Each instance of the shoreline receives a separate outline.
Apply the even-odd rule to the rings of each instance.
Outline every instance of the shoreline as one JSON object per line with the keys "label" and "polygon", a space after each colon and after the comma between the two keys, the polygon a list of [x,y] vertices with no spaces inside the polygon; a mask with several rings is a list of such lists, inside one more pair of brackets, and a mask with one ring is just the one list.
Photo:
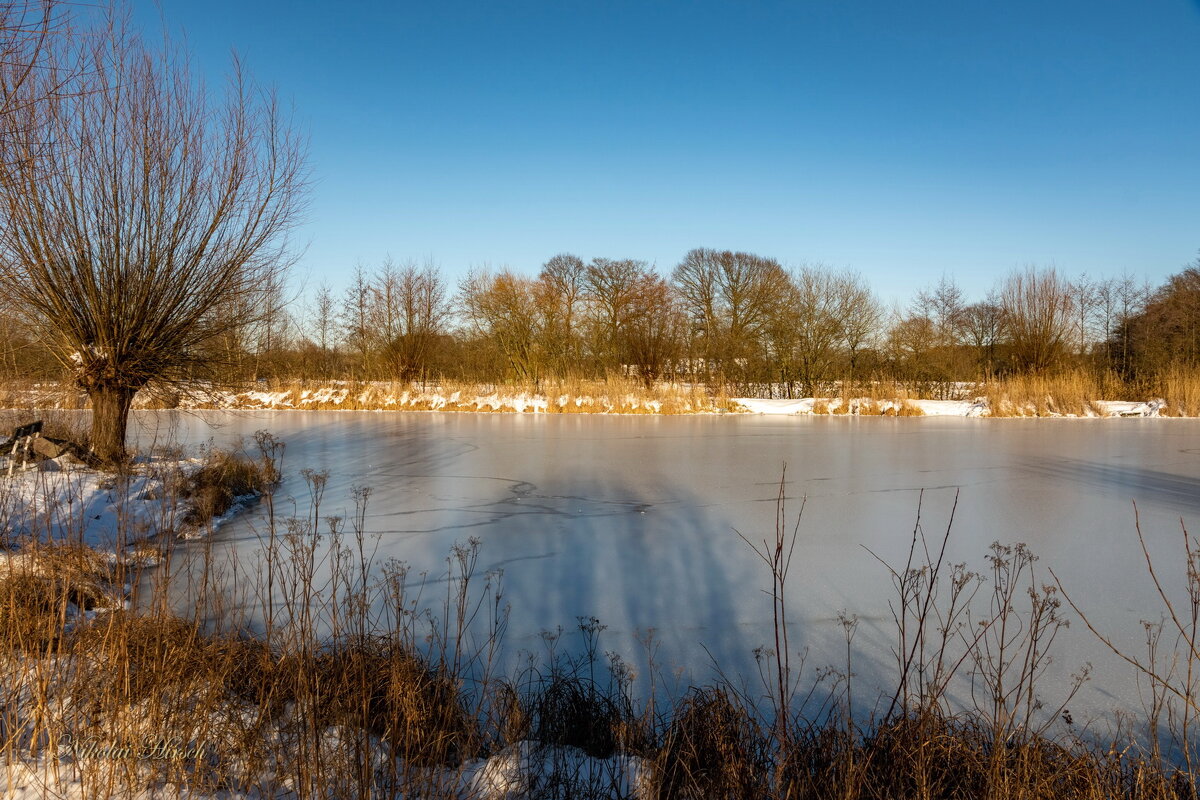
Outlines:
{"label": "shoreline", "polygon": [[[1086,397],[1058,398],[1052,395],[1018,399],[989,396],[982,387],[959,387],[958,399],[925,399],[887,392],[787,399],[732,397],[700,385],[660,384],[649,389],[626,383],[578,383],[547,388],[444,385],[423,390],[410,385],[376,382],[359,383],[333,382],[309,386],[297,385],[239,391],[202,388],[192,391],[144,393],[133,402],[135,410],[278,411],[369,411],[482,413],[638,415],[709,415],[846,416],[1012,418],[1200,418],[1161,398],[1138,400],[1091,399]],[[0,388],[0,412],[86,410],[86,396],[51,383]]]}

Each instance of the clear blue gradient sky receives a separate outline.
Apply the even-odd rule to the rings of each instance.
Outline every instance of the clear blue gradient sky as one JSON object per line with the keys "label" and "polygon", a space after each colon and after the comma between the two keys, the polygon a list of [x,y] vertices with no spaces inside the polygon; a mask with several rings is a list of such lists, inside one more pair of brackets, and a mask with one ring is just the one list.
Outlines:
{"label": "clear blue gradient sky", "polygon": [[[1200,0],[854,0],[850,2],[600,2],[509,0],[333,3],[313,0],[161,0],[162,23],[185,40],[203,74],[218,83],[235,48],[256,78],[279,87],[310,137],[315,183],[299,274],[340,287],[354,262],[377,263],[385,256],[437,260],[451,279],[484,262],[531,272],[554,253],[646,259],[668,272],[688,249],[700,246],[748,250],[794,265],[817,262],[861,271],[885,300],[902,299],[948,272],[973,296],[1016,266],[1053,264],[1068,273],[1115,274],[1125,269],[1156,282],[1193,260],[1200,249]],[[153,2],[139,0],[138,17],[153,29],[161,23]]]}

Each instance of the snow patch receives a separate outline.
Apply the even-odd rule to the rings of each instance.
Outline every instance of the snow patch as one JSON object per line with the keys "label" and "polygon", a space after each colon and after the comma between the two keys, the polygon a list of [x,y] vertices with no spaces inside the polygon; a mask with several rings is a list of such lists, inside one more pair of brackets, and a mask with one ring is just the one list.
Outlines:
{"label": "snow patch", "polygon": [[1107,417],[1159,417],[1167,405],[1163,399],[1155,399],[1145,402],[1105,401],[1092,401],[1091,405]]}
{"label": "snow patch", "polygon": [[[576,748],[545,745],[524,740],[487,759],[477,759],[425,775],[434,797],[455,797],[461,800],[521,800],[538,796],[585,797],[595,800],[650,800],[654,795],[646,763],[638,757],[618,754],[606,759],[592,758]],[[79,764],[68,758],[43,757],[16,761],[7,764],[7,797],[16,800],[36,800],[49,796],[66,800],[82,800],[90,795],[83,773],[89,763]],[[246,788],[228,787],[211,794],[168,785],[147,775],[147,787],[126,797],[141,800],[175,795],[200,800],[210,798],[243,798],[247,800],[264,800],[280,796],[280,790],[286,791],[292,782],[286,775],[261,775],[258,781],[247,781]],[[325,758],[335,758],[347,751],[338,730],[331,728],[321,742],[321,749],[329,751]],[[376,769],[385,768],[386,759],[379,758],[381,751],[369,756]],[[423,794],[405,794],[407,798],[422,800]],[[406,774],[401,764],[396,772]]]}
{"label": "snow patch", "polygon": [[552,786],[556,790],[553,796],[612,798],[650,798],[652,794],[648,774],[641,759],[631,756],[615,755],[607,759],[592,758],[576,748],[547,746],[535,742],[523,741],[490,758],[467,766],[463,773],[463,796],[491,800],[513,800],[539,796]]}
{"label": "snow patch", "polygon": [[749,413],[781,415],[812,414],[816,398],[807,398],[796,400],[744,398],[732,398],[732,402],[746,409]]}

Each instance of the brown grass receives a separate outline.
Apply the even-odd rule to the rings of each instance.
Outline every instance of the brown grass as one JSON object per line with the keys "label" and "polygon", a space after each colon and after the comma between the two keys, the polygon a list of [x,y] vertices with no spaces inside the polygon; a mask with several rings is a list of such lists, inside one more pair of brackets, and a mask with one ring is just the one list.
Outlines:
{"label": "brown grass", "polygon": [[30,541],[15,550],[0,554],[0,644],[19,650],[33,652],[48,651],[57,645],[63,626],[71,614],[113,605],[115,601],[111,587],[111,569],[103,555],[83,546],[47,544]]}
{"label": "brown grass", "polygon": [[203,466],[185,476],[179,491],[189,507],[183,519],[184,524],[200,528],[210,524],[213,519],[225,513],[240,499],[259,496],[280,479],[273,461],[261,458],[253,458],[242,450],[233,450],[211,450],[206,453]]}
{"label": "brown grass", "polygon": [[596,758],[609,758],[621,746],[623,733],[631,722],[630,715],[601,688],[590,681],[574,676],[555,675],[538,688],[536,694],[529,702],[531,726],[528,733],[539,742],[551,745],[574,747]]}
{"label": "brown grass", "polygon": [[1181,368],[1172,368],[1159,377],[1150,387],[1152,394],[1166,399],[1165,413],[1172,416],[1193,417],[1200,416],[1200,370],[1189,370]]}
{"label": "brown grass", "polygon": [[[282,394],[268,406],[251,393],[237,394],[232,407],[268,407],[315,409],[408,410],[486,412],[542,411],[548,413],[687,414],[734,410],[723,389],[711,390],[697,385],[659,384],[648,390],[638,381],[613,376],[605,380],[550,380],[537,384],[486,385],[448,383],[422,390],[416,385],[389,383],[274,383],[266,391]],[[1131,384],[1112,373],[1099,374],[1081,369],[1043,375],[1020,375],[978,382],[974,389],[959,390],[967,400],[976,395],[986,397],[994,416],[1088,416],[1102,413],[1092,401],[1166,399],[1165,413],[1176,416],[1200,416],[1200,370],[1174,368],[1152,380]],[[920,416],[911,399],[944,399],[946,388],[917,391],[900,381],[878,380],[855,385],[842,383],[840,397],[817,399],[813,414]],[[210,403],[203,407],[222,407],[224,403]]]}
{"label": "brown grass", "polygon": [[1113,373],[1098,374],[1089,371],[1077,370],[1041,376],[1017,376],[986,382],[979,390],[988,400],[992,416],[1014,416],[1103,415],[1103,411],[1094,401],[1111,400],[1140,402],[1160,399],[1166,402],[1160,413],[1167,416],[1200,417],[1200,370],[1176,367],[1150,379],[1128,383]]}
{"label": "brown grass", "polygon": [[756,721],[743,703],[734,700],[727,688],[714,687],[693,690],[676,705],[653,765],[653,780],[656,798],[688,798],[696,800],[703,798],[741,798],[766,797],[771,763],[766,755],[766,740]]}
{"label": "brown grass", "polygon": [[288,674],[274,674],[271,686],[290,686],[292,696],[302,697],[313,689],[306,685],[310,671],[317,687],[318,725],[350,725],[388,742],[407,762],[423,766],[452,765],[478,751],[478,733],[464,704],[457,681],[444,671],[433,668],[409,648],[386,638],[350,643],[318,654],[311,664],[295,658],[283,662]]}
{"label": "brown grass", "polygon": [[987,732],[973,725],[971,720],[926,712],[873,725],[857,736],[823,726],[805,730],[790,749],[781,769],[782,796],[797,798],[830,798],[852,796],[874,800],[894,798],[1020,798],[1024,800],[1051,800],[1055,798],[1174,797],[1148,786],[1139,791],[1121,791],[1119,774],[1127,765],[1086,748],[1072,747],[1045,739],[1017,740],[1005,747],[996,766],[997,757]]}
{"label": "brown grass", "polygon": [[883,400],[867,397],[848,397],[826,399],[820,398],[815,400],[812,409],[813,415],[838,415],[906,417],[924,416],[922,409],[906,398]]}
{"label": "brown grass", "polygon": [[50,650],[57,643],[63,627],[63,614],[67,601],[63,587],[56,582],[39,575],[22,571],[9,574],[0,579],[0,639],[5,647],[36,654]]}
{"label": "brown grass", "polygon": [[837,396],[817,399],[813,414],[837,414],[850,413],[866,415],[913,416],[920,414],[911,401],[921,399],[987,400],[992,417],[1041,416],[1103,416],[1106,412],[1096,401],[1146,402],[1160,399],[1166,401],[1159,413],[1166,416],[1200,417],[1200,370],[1175,367],[1155,377],[1128,382],[1114,373],[1097,373],[1091,370],[1079,369],[1036,375],[1017,375],[956,383],[909,383],[889,379],[840,382]]}
{"label": "brown grass", "polygon": [[986,384],[984,390],[992,416],[1056,416],[1069,415],[1082,416],[1097,415],[1103,413],[1091,403],[1096,400],[1124,399],[1120,394],[1114,395],[1108,392],[1121,390],[1110,382],[1101,381],[1089,372],[1076,371],[1046,376],[1028,375],[1011,377]]}
{"label": "brown grass", "polygon": [[[648,388],[640,381],[617,376],[599,380],[555,379],[534,383],[482,384],[447,382],[426,385],[383,381],[268,381],[250,389],[208,390],[198,387],[194,391],[142,392],[135,400],[135,408],[152,409],[196,408],[200,409],[367,410],[470,412],[514,412],[632,414],[677,414],[710,413],[733,410],[724,389],[709,389],[701,385],[658,382]],[[0,386],[0,409],[87,409],[86,396],[55,383],[30,384],[12,383]]]}

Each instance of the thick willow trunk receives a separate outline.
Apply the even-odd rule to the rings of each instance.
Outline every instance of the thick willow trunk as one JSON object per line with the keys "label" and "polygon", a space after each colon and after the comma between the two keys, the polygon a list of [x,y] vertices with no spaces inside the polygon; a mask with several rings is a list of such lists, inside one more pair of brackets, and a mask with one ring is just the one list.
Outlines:
{"label": "thick willow trunk", "polygon": [[91,450],[102,461],[110,465],[120,464],[126,457],[125,442],[129,411],[137,390],[123,387],[95,386],[88,390],[92,411]]}

